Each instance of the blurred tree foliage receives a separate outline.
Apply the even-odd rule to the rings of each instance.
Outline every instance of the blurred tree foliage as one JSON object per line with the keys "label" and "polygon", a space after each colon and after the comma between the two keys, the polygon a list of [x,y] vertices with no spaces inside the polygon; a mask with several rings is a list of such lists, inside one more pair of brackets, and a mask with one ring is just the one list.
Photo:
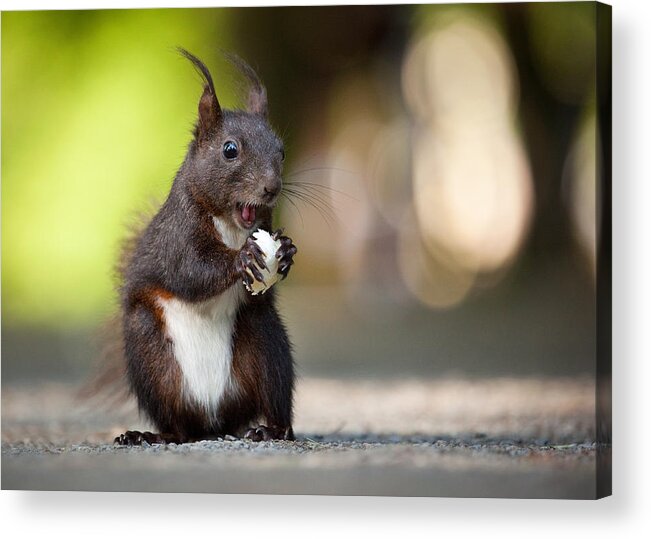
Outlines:
{"label": "blurred tree foliage", "polygon": [[[174,10],[11,12],[2,14],[2,191],[3,319],[5,324],[25,322],[91,323],[111,307],[111,277],[119,242],[130,215],[146,201],[164,195],[183,156],[196,109],[198,82],[190,67],[172,49],[178,44],[200,52],[213,66],[219,62],[215,41],[229,47],[232,10]],[[228,79],[218,79],[220,98],[227,104],[234,102]]]}
{"label": "blurred tree foliage", "polygon": [[[569,252],[568,217],[559,211],[563,162],[579,119],[589,101],[594,73],[594,5],[590,3],[512,5],[508,6],[358,6],[340,7],[6,12],[2,14],[2,302],[3,324],[93,324],[112,308],[111,272],[125,226],[134,212],[163,197],[185,153],[200,87],[189,66],[173,50],[179,44],[201,56],[216,73],[228,72],[218,49],[235,50],[258,68],[270,91],[273,122],[291,145],[324,135],[327,90],[338,78],[353,70],[375,70],[395,86],[386,91],[399,93],[401,59],[411,34],[450,9],[462,9],[489,18],[503,35],[513,53],[520,79],[520,122],[534,173],[537,212],[532,237],[524,252],[547,252],[551,244]],[[237,104],[232,75],[215,77],[220,101],[225,107]]]}

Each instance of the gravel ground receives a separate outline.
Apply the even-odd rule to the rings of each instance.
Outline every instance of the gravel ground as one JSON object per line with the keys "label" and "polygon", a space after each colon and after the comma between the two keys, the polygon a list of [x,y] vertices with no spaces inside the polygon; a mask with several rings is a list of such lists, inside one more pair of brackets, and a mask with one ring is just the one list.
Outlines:
{"label": "gravel ground", "polygon": [[300,381],[296,404],[296,442],[251,442],[229,438],[178,445],[127,448],[111,445],[112,437],[129,428],[148,428],[137,416],[131,401],[107,409],[74,400],[74,385],[60,384],[2,388],[2,489],[91,490],[259,493],[547,497],[592,498],[595,494],[596,452],[594,426],[594,383],[588,379],[524,379],[359,381],[306,378]]}

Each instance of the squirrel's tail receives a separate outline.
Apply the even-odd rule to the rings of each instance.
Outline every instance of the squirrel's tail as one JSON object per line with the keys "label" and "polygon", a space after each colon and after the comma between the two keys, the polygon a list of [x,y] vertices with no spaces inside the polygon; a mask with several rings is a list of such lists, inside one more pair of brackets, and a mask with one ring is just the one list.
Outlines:
{"label": "squirrel's tail", "polygon": [[[78,390],[76,396],[79,402],[102,407],[114,407],[129,401],[130,390],[126,374],[126,359],[124,351],[124,342],[121,312],[118,308],[116,314],[106,320],[98,330],[96,339],[98,352],[95,363],[91,370],[91,374]],[[116,278],[116,289],[119,290],[124,280],[125,271],[139,239],[156,208],[159,204],[152,200],[147,208],[135,214],[127,228],[127,233],[121,244],[120,255],[114,270]]]}
{"label": "squirrel's tail", "polygon": [[115,315],[106,321],[98,331],[99,350],[95,364],[91,370],[91,374],[78,390],[76,396],[78,401],[95,406],[111,408],[124,403],[129,400],[130,392],[126,374],[126,361],[123,348],[122,327],[122,321],[120,315]]}

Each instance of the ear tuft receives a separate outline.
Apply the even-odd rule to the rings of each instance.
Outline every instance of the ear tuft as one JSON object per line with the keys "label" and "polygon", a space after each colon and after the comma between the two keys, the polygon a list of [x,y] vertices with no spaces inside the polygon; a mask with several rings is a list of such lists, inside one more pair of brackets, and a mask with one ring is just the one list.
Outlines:
{"label": "ear tuft", "polygon": [[178,52],[191,62],[204,81],[204,89],[198,107],[199,116],[195,134],[199,145],[218,129],[221,124],[222,118],[222,112],[216,95],[212,77],[208,69],[204,63],[195,56],[185,49],[178,47]]}
{"label": "ear tuft", "polygon": [[236,67],[247,80],[249,84],[247,103],[247,108],[248,112],[262,116],[266,118],[268,114],[268,110],[267,91],[254,69],[241,58],[233,53],[223,52],[224,55],[234,67]]}

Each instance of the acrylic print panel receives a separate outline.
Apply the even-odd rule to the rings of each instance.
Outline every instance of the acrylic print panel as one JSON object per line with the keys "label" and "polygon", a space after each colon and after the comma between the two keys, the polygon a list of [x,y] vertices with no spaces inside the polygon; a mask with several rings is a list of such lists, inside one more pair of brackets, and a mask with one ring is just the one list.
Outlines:
{"label": "acrylic print panel", "polygon": [[610,7],[592,2],[551,3],[6,12],[2,14],[2,485],[4,489],[551,498],[595,498],[610,494]]}

